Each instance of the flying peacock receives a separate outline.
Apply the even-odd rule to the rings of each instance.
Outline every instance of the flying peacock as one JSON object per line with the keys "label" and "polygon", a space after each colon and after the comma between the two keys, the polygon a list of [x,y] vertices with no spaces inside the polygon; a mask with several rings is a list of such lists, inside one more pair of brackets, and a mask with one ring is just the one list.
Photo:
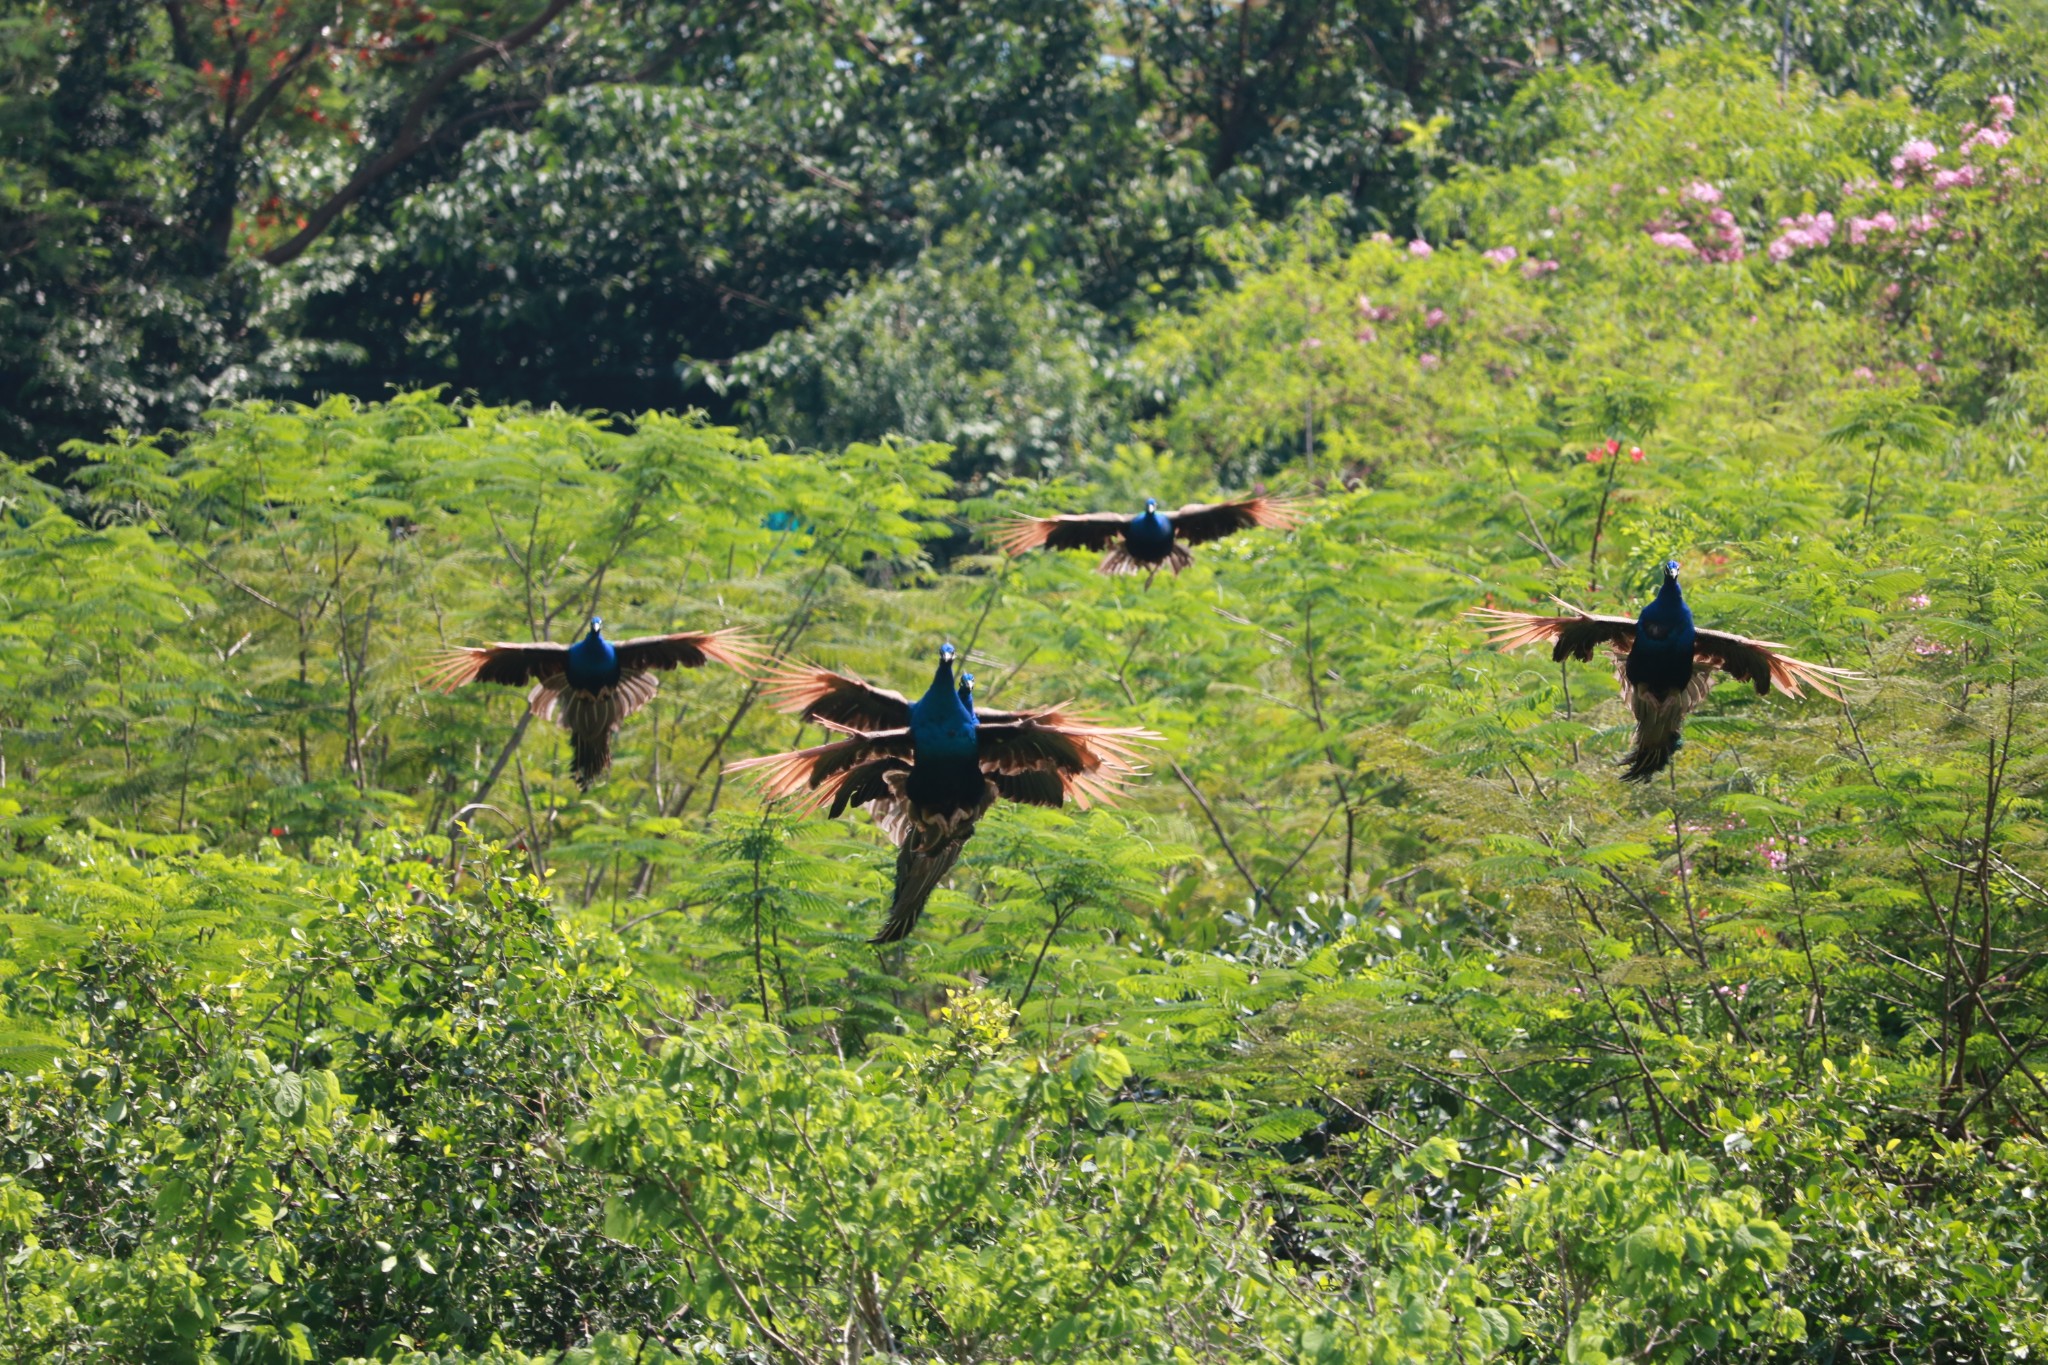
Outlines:
{"label": "flying peacock", "polygon": [[1552,659],[1589,661],[1597,644],[1610,644],[1624,697],[1636,720],[1636,733],[1621,774],[1623,781],[1644,782],[1666,768],[1680,746],[1683,721],[1712,688],[1716,668],[1767,696],[1774,685],[1792,699],[1802,696],[1802,685],[1839,701],[1836,682],[1861,676],[1851,671],[1803,662],[1784,653],[1784,645],[1696,628],[1679,584],[1679,563],[1668,559],[1660,591],[1636,618],[1594,614],[1558,600],[1566,615],[1551,616],[1483,607],[1465,613],[1484,622],[1490,642],[1504,649],[1553,640]]}
{"label": "flying peacock", "polygon": [[1234,502],[1186,505],[1174,512],[1160,512],[1156,499],[1147,499],[1144,512],[1134,517],[1108,512],[1037,518],[1018,516],[997,525],[994,537],[999,546],[1014,557],[1036,548],[1107,550],[1098,571],[1112,575],[1147,571],[1147,585],[1162,566],[1177,575],[1192,562],[1186,546],[1216,540],[1239,531],[1260,527],[1287,529],[1298,523],[1296,505],[1283,499],[1260,496]]}
{"label": "flying peacock", "polygon": [[727,772],[755,772],[769,798],[800,795],[807,806],[826,806],[835,818],[850,806],[865,806],[898,848],[895,889],[887,922],[871,942],[889,944],[909,936],[932,891],[953,867],[979,820],[998,798],[1055,808],[1070,800],[1082,807],[1113,797],[1125,781],[1143,772],[1135,747],[1162,738],[1142,728],[1105,726],[1052,708],[1030,711],[980,711],[973,707],[971,675],[955,682],[955,649],[944,643],[930,687],[917,701],[845,674],[812,667],[787,671],[771,682],[767,695],[778,708],[844,736],[813,748],[733,762]]}
{"label": "flying peacock", "polygon": [[575,644],[501,642],[479,647],[458,647],[438,657],[428,673],[428,682],[445,692],[475,681],[516,686],[532,685],[528,695],[530,712],[544,720],[557,720],[572,738],[572,772],[580,789],[586,790],[609,768],[612,738],[622,723],[654,697],[658,684],[653,672],[716,662],[743,672],[758,656],[751,639],[740,629],[645,636],[614,642],[604,638],[602,618],[592,616],[587,634]]}

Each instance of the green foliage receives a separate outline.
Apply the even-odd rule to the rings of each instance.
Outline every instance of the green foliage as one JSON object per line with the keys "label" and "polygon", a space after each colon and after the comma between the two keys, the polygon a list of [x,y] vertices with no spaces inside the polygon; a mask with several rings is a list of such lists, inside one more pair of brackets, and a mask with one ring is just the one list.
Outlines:
{"label": "green foliage", "polygon": [[1517,1242],[1532,1264],[1559,1268],[1546,1285],[1562,1301],[1546,1305],[1558,1317],[1561,1352],[1568,1359],[1593,1363],[1649,1356],[1681,1358],[1753,1339],[1803,1342],[1805,1323],[1772,1283],[1789,1265],[1793,1239],[1784,1228],[1764,1215],[1760,1194],[1748,1186],[1716,1194],[1713,1165],[1700,1157],[1630,1150],[1611,1157],[1595,1152],[1559,1176],[1511,1197],[1509,1205]]}
{"label": "green foliage", "polygon": [[[637,1044],[620,1011],[631,976],[620,961],[557,923],[531,880],[501,858],[467,865],[457,890],[444,870],[393,841],[369,847],[325,846],[314,864],[272,857],[223,869],[265,882],[282,922],[223,953],[221,916],[166,915],[145,935],[99,915],[89,942],[54,954],[34,915],[13,915],[7,1009],[37,1015],[69,1046],[52,1062],[0,1078],[9,1117],[0,1146],[13,1177],[0,1193],[15,1251],[5,1270],[16,1358],[39,1360],[141,1353],[153,1359],[315,1359],[407,1341],[568,1340],[643,1303],[650,1269],[598,1232],[600,1186],[559,1159],[565,1130]],[[170,854],[165,865],[137,870],[203,887],[218,858]],[[104,875],[133,857],[99,842],[79,841],[75,856]]]}
{"label": "green foliage", "polygon": [[948,468],[964,483],[991,474],[1047,475],[1073,468],[1106,442],[1121,415],[1109,384],[1115,356],[1100,316],[1040,283],[1029,266],[1008,278],[998,265],[975,262],[964,247],[921,257],[915,266],[830,304],[816,324],[738,358],[727,371],[708,377],[720,389],[740,385],[756,425],[804,444],[836,445],[879,430],[945,443],[955,452]]}

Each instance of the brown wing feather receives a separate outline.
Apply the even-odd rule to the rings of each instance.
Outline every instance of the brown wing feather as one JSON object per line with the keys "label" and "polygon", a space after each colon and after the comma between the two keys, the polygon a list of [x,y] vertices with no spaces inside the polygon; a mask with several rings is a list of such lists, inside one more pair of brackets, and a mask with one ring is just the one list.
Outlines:
{"label": "brown wing feather", "polygon": [[519,686],[561,674],[566,668],[567,646],[562,644],[497,642],[486,646],[453,648],[432,659],[425,675],[425,682],[441,691],[449,691],[471,682],[483,682]]}
{"label": "brown wing feather", "polygon": [[[877,803],[895,803],[900,787],[892,784],[891,775],[897,773],[908,774],[912,766],[909,759],[894,754],[882,757],[867,759],[845,769],[842,775],[830,782],[831,802],[827,815],[836,819],[850,807],[875,807]],[[894,842],[901,840],[891,812],[876,809],[874,813]]]}
{"label": "brown wing feather", "polygon": [[743,672],[762,661],[763,651],[751,635],[737,627],[713,632],[689,632],[637,637],[618,642],[615,648],[621,668],[628,669],[667,670],[678,667],[696,668],[712,661]]}
{"label": "brown wing feather", "polygon": [[1464,615],[1481,623],[1490,643],[1501,649],[1513,649],[1545,641],[1553,641],[1552,658],[1558,662],[1569,656],[1588,662],[1599,643],[1611,644],[1618,655],[1625,655],[1633,645],[1636,626],[1634,618],[1589,613],[1562,601],[1558,603],[1569,615],[1546,615],[1484,607],[1470,609]]}
{"label": "brown wing feather", "polygon": [[995,543],[1008,554],[1019,555],[1036,548],[1101,550],[1121,538],[1130,518],[1120,513],[1103,512],[1043,518],[1013,517],[997,524],[991,532]]}
{"label": "brown wing feather", "polygon": [[1699,668],[1717,668],[1740,681],[1751,684],[1759,695],[1767,695],[1774,685],[1790,698],[1802,697],[1802,685],[1830,699],[1841,701],[1840,682],[1863,676],[1853,671],[1809,663],[1782,653],[1783,645],[1712,631],[1696,630],[1695,661]]}
{"label": "brown wing feather", "polygon": [[907,728],[852,736],[800,750],[743,759],[726,765],[727,775],[751,774],[768,800],[800,795],[802,807],[817,807],[835,798],[837,786],[863,765],[884,757],[909,760],[913,753]]}
{"label": "brown wing feather", "polygon": [[1057,772],[1039,769],[1015,773],[986,773],[987,779],[1004,799],[1025,804],[1056,808],[1063,805],[1066,793],[1065,783]]}
{"label": "brown wing feather", "polygon": [[568,709],[572,704],[586,709],[590,717],[599,717],[614,730],[626,719],[650,702],[658,691],[658,681],[648,673],[625,674],[615,686],[590,693],[567,685],[563,677],[550,678],[536,684],[529,693],[529,708],[536,717],[569,725]]}
{"label": "brown wing feather", "polygon": [[1301,513],[1299,504],[1289,499],[1260,496],[1249,499],[1215,504],[1189,504],[1168,515],[1178,539],[1189,544],[1199,544],[1255,527],[1288,529],[1298,524]]}
{"label": "brown wing feather", "polygon": [[900,693],[868,683],[858,677],[813,667],[797,667],[780,672],[769,680],[764,693],[772,707],[807,721],[823,722],[848,730],[869,732],[904,728],[909,724],[909,701]]}
{"label": "brown wing feather", "polygon": [[[1008,796],[1005,780],[1032,773],[1044,773],[1058,780],[1061,795],[1083,807],[1113,798],[1128,779],[1145,771],[1137,747],[1163,739],[1157,733],[1135,727],[1108,727],[1054,710],[1020,715],[1011,720],[983,720],[978,730],[981,770]],[[1049,792],[1041,783],[1018,784],[1020,791]]]}
{"label": "brown wing feather", "polygon": [[1165,558],[1147,563],[1134,557],[1125,546],[1120,544],[1111,549],[1098,566],[1098,572],[1113,576],[1141,573],[1153,574],[1161,567],[1169,568],[1176,577],[1192,563],[1192,556],[1182,544],[1175,543],[1170,548]]}
{"label": "brown wing feather", "polygon": [[572,749],[572,772],[580,788],[586,790],[609,768],[612,738],[626,719],[650,702],[658,690],[657,680],[645,672],[626,673],[617,685],[594,692],[563,686],[559,677],[536,684],[529,694],[529,708],[539,719],[557,721],[570,736]]}

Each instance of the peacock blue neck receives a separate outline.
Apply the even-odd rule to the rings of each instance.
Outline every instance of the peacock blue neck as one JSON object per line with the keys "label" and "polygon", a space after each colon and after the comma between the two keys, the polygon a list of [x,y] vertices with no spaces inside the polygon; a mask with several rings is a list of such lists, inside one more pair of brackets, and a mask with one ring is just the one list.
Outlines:
{"label": "peacock blue neck", "polygon": [[1693,644],[1693,628],[1692,617],[1675,574],[1667,573],[1657,595],[1643,610],[1638,619],[1638,647],[1663,645],[1676,649],[1680,647],[1689,655]]}
{"label": "peacock blue neck", "polygon": [[1171,546],[1174,536],[1172,522],[1149,502],[1147,510],[1131,519],[1127,527],[1126,538],[1133,548],[1156,555],[1163,555]]}
{"label": "peacock blue neck", "polygon": [[912,743],[920,759],[972,756],[977,752],[977,722],[972,710],[957,690],[952,655],[943,656],[926,692],[910,709]]}
{"label": "peacock blue neck", "polygon": [[567,650],[567,675],[570,683],[587,691],[616,684],[619,675],[616,651],[611,643],[603,637],[600,626],[593,624],[587,635]]}

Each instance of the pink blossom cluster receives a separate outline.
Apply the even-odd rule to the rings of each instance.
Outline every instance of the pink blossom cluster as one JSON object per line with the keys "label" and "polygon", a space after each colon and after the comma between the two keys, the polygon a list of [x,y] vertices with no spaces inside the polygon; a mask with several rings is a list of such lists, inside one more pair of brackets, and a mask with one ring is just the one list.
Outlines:
{"label": "pink blossom cluster", "polygon": [[1776,836],[1768,837],[1755,850],[1772,871],[1782,870],[1789,861],[1790,851],[1793,845],[1807,846],[1809,840],[1803,834],[1781,838]]}
{"label": "pink blossom cluster", "polygon": [[1864,245],[1871,236],[1878,234],[1890,234],[1898,231],[1900,224],[1890,211],[1880,211],[1868,217],[1851,216],[1848,226],[1849,240],[1852,245]]}
{"label": "pink blossom cluster", "polygon": [[1522,273],[1525,278],[1534,279],[1556,271],[1560,268],[1560,263],[1554,259],[1537,259],[1533,257],[1523,262]]}
{"label": "pink blossom cluster", "polygon": [[[1923,173],[1929,169],[1940,153],[1940,147],[1931,140],[1923,138],[1913,138],[1904,143],[1897,154],[1891,160],[1891,167],[1898,177]],[[1894,179],[1895,186],[1900,185],[1902,181]]]}
{"label": "pink blossom cluster", "polygon": [[1967,135],[1960,149],[1967,155],[1978,147],[1998,148],[2010,141],[2012,134],[2007,126],[2016,113],[2014,98],[2010,94],[1993,95],[1988,102],[1992,110],[1991,124],[1982,128],[1964,130]]}
{"label": "pink blossom cluster", "polygon": [[1482,253],[1482,259],[1499,266],[1506,266],[1515,260],[1519,254],[1518,250],[1513,246],[1501,246]]}
{"label": "pink blossom cluster", "polygon": [[1361,316],[1371,321],[1384,322],[1391,321],[1398,316],[1398,308],[1391,306],[1375,306],[1367,295],[1361,294],[1356,297],[1356,306]]}
{"label": "pink blossom cluster", "polygon": [[1433,371],[1439,368],[1441,364],[1441,358],[1434,353],[1424,352],[1419,356],[1418,363],[1421,369],[1426,372]]}
{"label": "pink blossom cluster", "polygon": [[1679,193],[1679,218],[1665,217],[1647,224],[1645,230],[1652,244],[1662,248],[1690,253],[1709,263],[1730,263],[1744,259],[1747,251],[1746,241],[1732,211],[1721,205],[1724,193],[1710,182],[1694,180]]}
{"label": "pink blossom cluster", "polygon": [[[1867,217],[1853,216],[1848,221],[1848,238],[1851,245],[1887,246],[1906,247],[1913,244],[1909,239],[1918,239],[1934,234],[1940,227],[1945,211],[1935,205],[1920,214],[1901,220],[1888,210],[1882,210]],[[1897,292],[1895,286],[1886,292],[1886,299],[1895,298]],[[1962,183],[1976,183],[1972,179]]]}
{"label": "pink blossom cluster", "polygon": [[1431,307],[1424,317],[1425,328],[1433,330],[1443,325],[1447,320],[1447,315],[1441,307]]}
{"label": "pink blossom cluster", "polygon": [[1906,607],[1910,610],[1924,610],[1932,603],[1929,595],[1923,592],[1908,596],[1905,600]]}
{"label": "pink blossom cluster", "polygon": [[1830,243],[1836,228],[1836,220],[1831,213],[1825,211],[1818,213],[1806,213],[1794,218],[1779,219],[1780,235],[1766,248],[1772,261],[1784,262],[1797,250],[1826,248]]}
{"label": "pink blossom cluster", "polygon": [[1411,255],[1419,259],[1433,255],[1435,249],[1425,240],[1418,238],[1411,240],[1408,244],[1408,250]]}
{"label": "pink blossom cluster", "polygon": [[1979,168],[1973,165],[1967,165],[1957,169],[1938,168],[1932,179],[1933,187],[1939,191],[1970,187],[1976,185],[1979,179]]}
{"label": "pink blossom cluster", "polygon": [[1922,657],[1936,657],[1954,654],[1953,648],[1938,641],[1923,638],[1915,640],[1912,647],[1915,654]]}
{"label": "pink blossom cluster", "polygon": [[1714,208],[1707,216],[1708,225],[1713,237],[1720,242],[1720,246],[1703,246],[1700,250],[1701,257],[1709,262],[1730,263],[1741,260],[1746,256],[1746,245],[1742,231],[1731,211],[1725,208]]}

